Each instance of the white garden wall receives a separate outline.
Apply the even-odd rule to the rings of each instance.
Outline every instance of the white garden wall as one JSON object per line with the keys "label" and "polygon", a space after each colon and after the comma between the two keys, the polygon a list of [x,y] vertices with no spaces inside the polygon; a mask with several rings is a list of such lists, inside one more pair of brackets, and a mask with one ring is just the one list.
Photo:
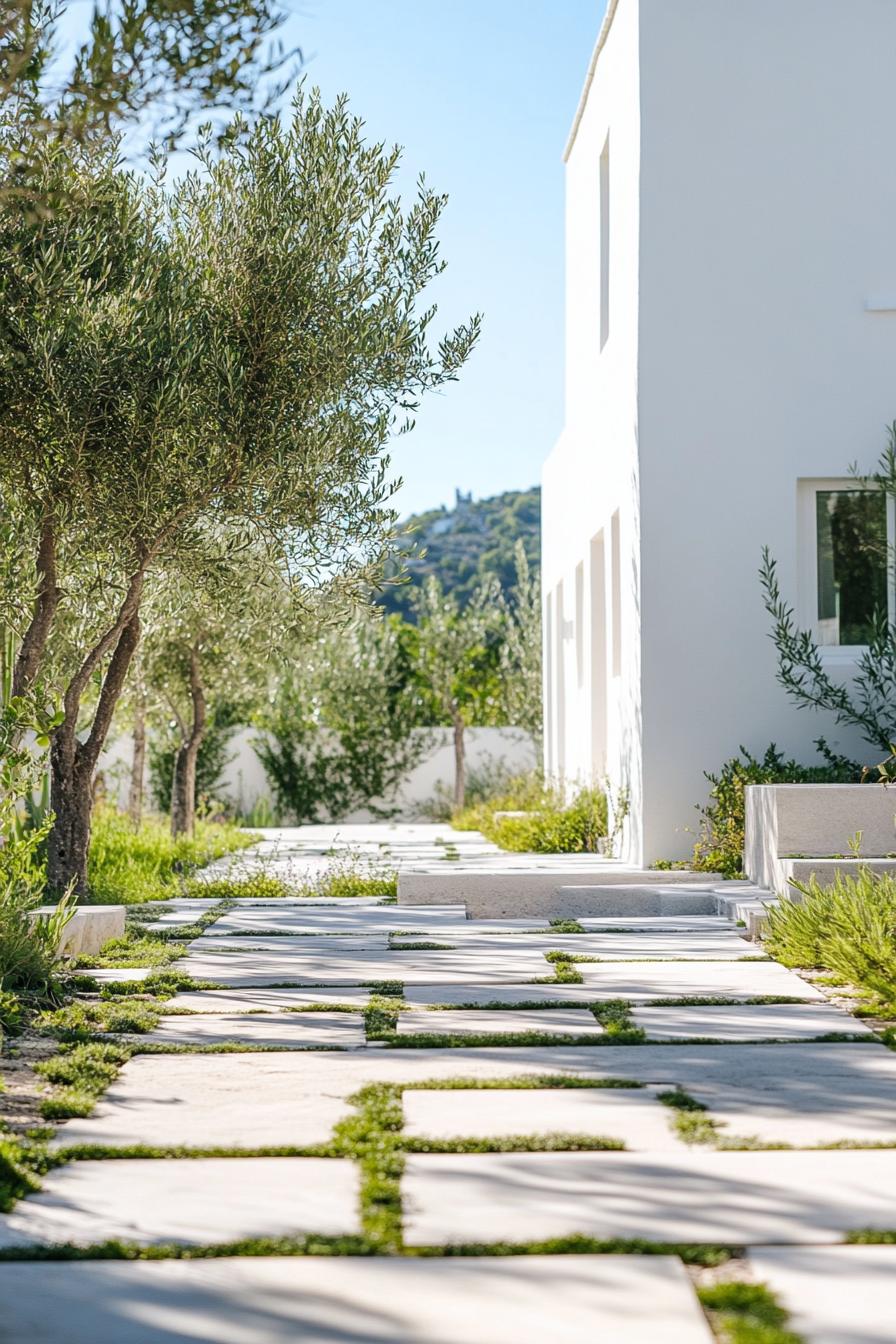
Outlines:
{"label": "white garden wall", "polygon": [[[408,775],[399,794],[400,819],[412,819],[419,815],[420,806],[433,797],[439,787],[453,790],[454,774],[453,738],[449,729],[423,729],[429,749],[423,759]],[[467,773],[502,767],[513,773],[523,773],[534,769],[537,762],[535,745],[530,735],[521,729],[511,728],[470,728],[466,734]],[[257,802],[274,802],[264,769],[252,745],[258,734],[256,729],[242,728],[232,737],[229,748],[232,759],[222,777],[220,795],[247,814]],[[126,804],[132,751],[129,737],[121,737],[112,743],[101,759],[100,766],[108,793],[122,806]],[[355,822],[370,820],[371,814],[364,809],[340,820]]]}

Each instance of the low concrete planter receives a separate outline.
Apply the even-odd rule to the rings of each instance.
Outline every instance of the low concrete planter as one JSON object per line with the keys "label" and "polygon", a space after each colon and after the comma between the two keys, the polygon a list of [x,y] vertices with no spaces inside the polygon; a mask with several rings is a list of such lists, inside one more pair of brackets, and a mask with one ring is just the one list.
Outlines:
{"label": "low concrete planter", "polygon": [[[125,932],[125,905],[115,906],[94,906],[77,908],[65,927],[59,949],[62,954],[73,957],[98,953],[107,940],[123,936]],[[47,919],[55,913],[56,906],[42,906],[31,912],[29,917],[33,920]]]}
{"label": "low concrete planter", "polygon": [[[869,784],[847,785],[796,785],[755,785],[746,787],[745,869],[750,880],[781,895],[788,895],[790,879],[807,880],[814,874],[822,880],[839,872],[855,871],[858,858],[890,865],[880,871],[896,871],[896,860],[888,860],[886,856],[896,853],[896,787]],[[850,844],[859,833],[861,838],[857,856],[851,856]]]}

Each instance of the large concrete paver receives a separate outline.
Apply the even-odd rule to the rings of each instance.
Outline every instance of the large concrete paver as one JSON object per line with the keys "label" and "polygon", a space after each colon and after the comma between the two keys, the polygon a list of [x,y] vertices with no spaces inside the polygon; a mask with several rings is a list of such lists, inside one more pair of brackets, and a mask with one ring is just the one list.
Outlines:
{"label": "large concrete paver", "polygon": [[635,1025],[643,1029],[651,1040],[668,1039],[679,1040],[709,1038],[729,1041],[772,1040],[804,1040],[831,1034],[874,1035],[867,1024],[831,1004],[806,1004],[767,1005],[645,1006],[633,1008],[632,1015]]}
{"label": "large concrete paver", "polygon": [[53,1172],[45,1179],[41,1192],[19,1202],[12,1213],[0,1216],[0,1246],[73,1242],[82,1245],[118,1240],[149,1244],[171,1242],[201,1245],[258,1237],[295,1236],[310,1232],[333,1235],[358,1233],[358,1175],[353,1163],[341,1160],[306,1158],[183,1159],[179,1160],[134,1159],[75,1162]]}
{"label": "large concrete paver", "polygon": [[337,1048],[343,1049],[364,1047],[366,1039],[363,1020],[360,1014],[313,1012],[249,1013],[177,1015],[161,1018],[158,1027],[145,1038],[163,1044],[187,1044],[210,1045],[232,1043],[261,1047],[275,1047],[292,1050]]}
{"label": "large concrete paver", "polygon": [[892,1344],[894,1337],[894,1285],[896,1281],[896,1245],[857,1245],[832,1248],[766,1248],[750,1251],[749,1260],[758,1280],[767,1284],[792,1316],[791,1327],[806,1344]]}
{"label": "large concrete paver", "polygon": [[479,1244],[504,1241],[521,1242],[579,1234],[601,1239],[642,1238],[661,1243],[720,1243],[733,1245],[837,1243],[849,1229],[891,1225],[896,1197],[896,1151],[879,1150],[828,1152],[714,1152],[660,1156],[616,1152],[409,1156],[403,1181],[406,1239],[410,1245]]}
{"label": "large concrete paver", "polygon": [[368,1003],[371,992],[368,988],[332,986],[315,989],[253,988],[211,991],[189,991],[176,995],[166,1003],[166,1009],[185,1009],[192,1013],[232,1013],[265,1011],[269,1012],[282,1011],[290,1008],[319,1007],[324,1009],[332,1003],[362,1007]]}
{"label": "large concrete paver", "polygon": [[497,1010],[493,1011],[441,1011],[413,1010],[400,1013],[398,1020],[398,1036],[418,1033],[433,1035],[484,1035],[492,1033],[512,1034],[535,1033],[566,1036],[603,1034],[604,1029],[586,1007],[540,1011]]}
{"label": "large concrete paver", "polygon": [[223,1259],[164,1262],[0,1265],[0,1295],[7,1338],[33,1344],[205,1344],[445,1344],[659,1344],[711,1344],[712,1337],[682,1265],[672,1257],[561,1256],[518,1259]]}
{"label": "large concrete paver", "polygon": [[[648,931],[575,934],[533,933],[521,932],[503,936],[497,933],[480,933],[474,920],[462,930],[439,930],[439,938],[453,937],[464,950],[516,952],[525,949],[544,952],[559,950],[574,956],[588,956],[608,960],[735,960],[764,956],[762,948],[731,932],[656,932]],[[395,946],[399,947],[404,940],[396,937]]]}
{"label": "large concrete paver", "polygon": [[623,1142],[627,1150],[652,1152],[681,1151],[685,1148],[670,1126],[672,1112],[655,1098],[658,1089],[560,1088],[517,1090],[490,1089],[460,1090],[408,1090],[403,1095],[406,1133],[412,1136],[440,1140],[548,1135],[557,1133],[599,1136]]}
{"label": "large concrete paver", "polygon": [[[540,999],[566,999],[581,1002],[623,998],[634,1000],[693,997],[721,997],[742,999],[772,996],[824,1001],[822,991],[775,962],[746,962],[734,961],[687,963],[668,961],[625,963],[607,961],[599,964],[581,963],[577,968],[583,979],[582,984],[515,985],[466,981],[461,973],[454,984],[446,982],[437,988],[410,984],[405,997],[412,1003],[522,1002]],[[542,974],[550,975],[554,968],[546,962]]]}
{"label": "large concrete paver", "polygon": [[465,914],[464,906],[410,908],[393,905],[358,908],[336,904],[320,907],[285,900],[277,905],[244,907],[242,903],[225,914],[207,929],[209,934],[217,935],[266,929],[323,934],[355,934],[370,935],[383,931],[420,929],[428,931],[445,926],[463,925]]}
{"label": "large concrete paver", "polygon": [[305,1059],[314,1057],[277,1052],[254,1054],[190,1055],[144,1055],[130,1060],[89,1118],[72,1120],[59,1127],[55,1140],[57,1147],[85,1143],[120,1147],[135,1143],[168,1146],[257,1148],[269,1145],[307,1145],[330,1141],[333,1126],[351,1112],[344,1099],[351,1088],[334,1093],[303,1085]]}
{"label": "large concrete paver", "polygon": [[465,953],[458,951],[350,952],[341,946],[315,953],[300,948],[284,950],[275,946],[283,940],[271,939],[272,948],[244,949],[237,956],[205,947],[202,951],[190,954],[178,963],[178,968],[189,975],[231,987],[285,983],[358,985],[373,981],[402,980],[408,983],[503,982],[512,983],[550,974],[551,966],[539,952],[524,951],[517,953],[485,950]]}

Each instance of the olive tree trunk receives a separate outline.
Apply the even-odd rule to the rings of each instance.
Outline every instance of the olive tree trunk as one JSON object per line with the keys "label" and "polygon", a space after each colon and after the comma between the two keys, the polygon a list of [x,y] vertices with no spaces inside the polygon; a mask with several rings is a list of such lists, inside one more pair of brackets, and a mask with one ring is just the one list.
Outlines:
{"label": "olive tree trunk", "polygon": [[465,752],[465,725],[463,719],[459,714],[454,714],[453,719],[453,734],[455,769],[454,804],[455,810],[462,810],[465,804],[466,771]]}
{"label": "olive tree trunk", "polygon": [[175,757],[172,784],[171,821],[172,836],[183,835],[192,836],[195,828],[197,762],[199,750],[204,739],[207,725],[207,710],[198,652],[193,647],[190,654],[190,685],[192,714],[189,732],[179,746]]}
{"label": "olive tree trunk", "polygon": [[142,821],[146,751],[146,705],[142,695],[138,695],[132,731],[132,759],[128,798],[128,813],[135,830],[139,829]]}
{"label": "olive tree trunk", "polygon": [[[94,778],[99,757],[106,740],[129,667],[140,638],[140,624],[137,612],[141,583],[136,585],[133,601],[127,599],[117,624],[92,651],[65,692],[63,722],[53,732],[50,753],[51,777],[51,806],[55,819],[48,840],[47,884],[50,892],[58,896],[72,888],[79,898],[87,894],[87,862],[90,838]],[[89,735],[81,741],[77,735],[81,696],[96,667],[110,647],[114,647],[102,684]]]}

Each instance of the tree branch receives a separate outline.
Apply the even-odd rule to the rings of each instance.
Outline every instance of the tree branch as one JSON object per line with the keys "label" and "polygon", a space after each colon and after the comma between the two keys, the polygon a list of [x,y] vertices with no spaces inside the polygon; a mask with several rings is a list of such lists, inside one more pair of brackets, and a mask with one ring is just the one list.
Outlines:
{"label": "tree branch", "polygon": [[17,656],[12,681],[12,695],[21,697],[33,686],[40,668],[59,601],[61,591],[57,583],[56,541],[52,516],[48,512],[42,521],[36,559],[36,570],[38,578],[38,589],[31,621],[27,629]]}

